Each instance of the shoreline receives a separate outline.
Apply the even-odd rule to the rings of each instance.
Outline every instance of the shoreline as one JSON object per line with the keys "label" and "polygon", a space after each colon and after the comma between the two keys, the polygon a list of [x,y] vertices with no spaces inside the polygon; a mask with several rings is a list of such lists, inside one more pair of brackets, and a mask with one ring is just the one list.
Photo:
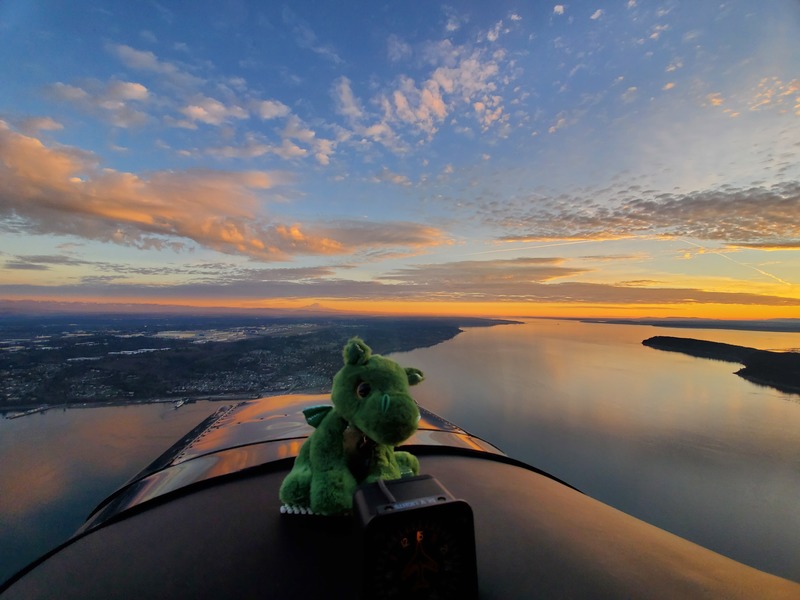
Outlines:
{"label": "shoreline", "polygon": [[212,395],[208,394],[175,398],[165,398],[143,399],[131,401],[122,399],[116,400],[106,400],[95,402],[76,402],[53,404],[43,404],[33,407],[27,405],[21,406],[0,407],[0,414],[3,418],[11,420],[45,412],[52,410],[68,410],[161,404],[174,404],[176,410],[186,404],[193,404],[200,401],[213,402],[237,402],[289,395],[312,395],[329,393],[330,389],[314,388],[302,388],[260,393],[236,393]]}
{"label": "shoreline", "polygon": [[[115,322],[95,318],[55,324],[18,324],[17,328],[6,331],[6,339],[0,339],[0,372],[6,379],[5,389],[0,391],[0,414],[18,418],[56,408],[80,408],[151,403],[174,403],[178,407],[189,400],[238,401],[304,390],[327,391],[341,364],[342,343],[356,334],[369,341],[376,354],[389,354],[433,346],[452,339],[468,328],[520,323],[505,319],[443,317],[439,318],[389,319],[381,318],[260,321],[243,323],[241,319],[198,319]],[[163,331],[182,335],[162,336]]]}
{"label": "shoreline", "polygon": [[741,364],[742,368],[733,373],[754,384],[773,388],[785,394],[800,394],[800,352],[777,352],[702,340],[667,336],[654,336],[643,341],[642,345],[659,350],[677,352],[695,357]]}
{"label": "shoreline", "polygon": [[575,320],[586,323],[602,324],[633,325],[683,329],[704,329],[738,331],[755,331],[779,333],[800,333],[800,319],[736,320],[709,319],[653,318],[634,319],[594,318],[574,318],[568,320]]}

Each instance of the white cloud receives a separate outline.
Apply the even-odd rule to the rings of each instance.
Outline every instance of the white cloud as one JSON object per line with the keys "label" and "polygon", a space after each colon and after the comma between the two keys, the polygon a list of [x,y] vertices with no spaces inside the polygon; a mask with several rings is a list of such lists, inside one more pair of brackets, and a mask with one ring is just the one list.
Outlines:
{"label": "white cloud", "polygon": [[476,116],[481,124],[484,131],[488,130],[491,125],[503,118],[503,108],[500,102],[500,96],[488,96],[483,98],[483,101],[478,101],[472,104],[475,111]]}
{"label": "white cloud", "polygon": [[487,36],[488,41],[495,42],[499,38],[500,34],[503,30],[503,22],[502,20],[498,22],[488,31]]}
{"label": "white cloud", "polygon": [[81,102],[89,98],[89,94],[83,89],[79,87],[57,82],[50,87],[50,89],[57,98],[74,102]]}
{"label": "white cloud", "polygon": [[652,27],[651,32],[649,38],[653,40],[658,40],[663,32],[669,30],[669,25],[656,25]]}
{"label": "white cloud", "polygon": [[346,77],[342,76],[334,82],[333,93],[334,99],[336,103],[336,109],[338,113],[348,118],[352,123],[361,120],[364,115],[363,111],[352,90],[350,80]]}
{"label": "white cloud", "polygon": [[332,46],[319,41],[316,34],[307,23],[296,15],[288,6],[284,6],[282,17],[285,24],[291,27],[295,39],[295,43],[301,48],[310,50],[322,57],[338,65],[344,62]]}
{"label": "white cloud", "polygon": [[181,87],[189,87],[201,85],[203,80],[190,74],[179,68],[176,64],[159,60],[153,52],[138,50],[126,45],[118,44],[108,45],[109,50],[119,58],[129,68],[151,72],[162,75],[170,82]]}
{"label": "white cloud", "polygon": [[[316,132],[311,129],[296,115],[291,115],[287,120],[286,125],[281,134],[283,138],[280,152],[275,153],[285,158],[291,158],[304,156],[310,153],[323,166],[328,165],[335,148],[335,141],[317,137]],[[293,140],[310,147],[307,150],[295,144]]]}
{"label": "white cloud", "polygon": [[149,95],[148,89],[143,84],[132,82],[115,81],[110,84],[106,90],[106,96],[111,99],[126,100],[136,100],[143,101],[147,99]]}
{"label": "white cloud", "polygon": [[157,39],[155,35],[152,31],[147,30],[143,30],[139,32],[139,37],[143,40],[149,43],[153,44],[157,43]]}
{"label": "white cloud", "polygon": [[548,133],[552,134],[559,130],[567,125],[567,121],[563,114],[559,114],[556,118],[555,122],[552,126],[548,128]]}
{"label": "white cloud", "polygon": [[210,125],[221,125],[227,122],[231,119],[245,119],[249,117],[248,112],[243,108],[237,105],[233,105],[227,106],[218,100],[204,96],[199,95],[193,99],[192,103],[179,110],[191,122],[201,122]]}
{"label": "white cloud", "polygon": [[160,62],[152,51],[143,51],[137,50],[129,46],[120,44],[118,45],[112,45],[111,49],[125,65],[131,68],[162,73],[172,73],[178,69],[168,63]]}
{"label": "white cloud", "polygon": [[591,20],[597,20],[601,18],[604,13],[605,12],[601,9],[597,9],[590,17]]}
{"label": "white cloud", "polygon": [[255,111],[261,119],[267,120],[287,116],[290,112],[289,107],[278,101],[270,100],[260,101],[255,103]]}
{"label": "white cloud", "polygon": [[295,139],[307,143],[311,143],[314,139],[316,135],[315,132],[306,126],[298,116],[292,115],[288,120],[282,134],[283,138]]}
{"label": "white cloud", "polygon": [[406,175],[395,173],[385,167],[380,172],[373,177],[373,182],[377,183],[384,182],[388,182],[396,185],[405,186],[411,186],[412,184],[411,180]]}
{"label": "white cloud", "polygon": [[40,131],[54,131],[63,129],[63,125],[59,122],[49,117],[32,117],[22,120],[19,124],[20,131],[26,134],[30,135]]}
{"label": "white cloud", "polygon": [[634,102],[638,95],[638,88],[635,86],[630,86],[620,97],[624,103],[629,103]]}
{"label": "white cloud", "polygon": [[409,148],[400,140],[392,127],[386,121],[380,121],[366,127],[360,127],[357,132],[359,136],[363,136],[368,140],[376,142],[397,153],[403,153]]}
{"label": "white cloud", "polygon": [[314,157],[320,165],[326,166],[330,164],[330,157],[333,155],[336,143],[332,140],[326,139],[317,139],[314,148]]}
{"label": "white cloud", "polygon": [[553,13],[557,15],[563,15],[565,11],[565,9],[564,5],[555,5],[553,8]]}
{"label": "white cloud", "polygon": [[448,33],[452,33],[460,29],[469,20],[467,16],[462,14],[457,13],[455,9],[451,8],[450,6],[444,5],[442,8],[445,14],[446,18],[445,31]]}
{"label": "white cloud", "polygon": [[683,63],[682,59],[676,58],[666,67],[665,71],[668,72],[673,72],[677,70],[678,69],[683,67]]}
{"label": "white cloud", "polygon": [[399,88],[394,91],[389,99],[389,103],[392,108],[397,119],[415,127],[431,136],[436,132],[438,124],[447,116],[447,107],[442,95],[442,89],[438,82],[432,79],[425,82],[419,89],[410,77],[401,77],[399,81]]}
{"label": "white cloud", "polygon": [[59,82],[50,86],[49,90],[56,99],[64,100],[91,114],[96,115],[111,122],[114,126],[125,128],[139,126],[147,122],[149,118],[139,107],[149,99],[149,90],[143,85],[138,83],[113,80],[103,86],[95,83],[89,90],[83,88]]}
{"label": "white cloud", "polygon": [[387,52],[389,60],[393,62],[397,62],[410,57],[412,53],[411,46],[395,34],[391,34],[387,39]]}
{"label": "white cloud", "polygon": [[308,150],[303,148],[296,144],[290,138],[284,138],[280,146],[271,148],[271,152],[287,160],[304,157],[308,155]]}
{"label": "white cloud", "polygon": [[[456,130],[469,130],[457,120],[461,116],[477,120],[485,132],[492,127],[500,134],[499,124],[508,123],[509,117],[505,110],[501,89],[513,79],[511,75],[501,76],[501,64],[506,58],[506,52],[502,49],[491,52],[485,49],[453,44],[449,39],[423,46],[420,54],[433,70],[418,80],[404,74],[398,76],[390,87],[380,90],[363,104],[353,91],[350,79],[342,76],[335,81],[332,90],[336,112],[347,118],[347,130],[343,126],[337,136],[337,141],[358,144],[378,143],[395,153],[406,153],[410,147],[410,142],[405,140],[407,136],[416,137],[418,143],[432,140],[444,124],[451,123]],[[490,39],[502,32],[502,21],[489,34]],[[375,111],[364,107],[376,107]]]}

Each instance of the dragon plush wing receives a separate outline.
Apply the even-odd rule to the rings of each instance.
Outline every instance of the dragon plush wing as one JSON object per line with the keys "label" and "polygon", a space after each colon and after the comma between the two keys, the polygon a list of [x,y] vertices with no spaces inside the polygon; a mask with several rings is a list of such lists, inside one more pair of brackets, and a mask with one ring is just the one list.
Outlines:
{"label": "dragon plush wing", "polygon": [[315,406],[309,407],[302,411],[308,424],[315,428],[319,427],[319,426],[325,417],[334,407],[330,405],[319,405]]}

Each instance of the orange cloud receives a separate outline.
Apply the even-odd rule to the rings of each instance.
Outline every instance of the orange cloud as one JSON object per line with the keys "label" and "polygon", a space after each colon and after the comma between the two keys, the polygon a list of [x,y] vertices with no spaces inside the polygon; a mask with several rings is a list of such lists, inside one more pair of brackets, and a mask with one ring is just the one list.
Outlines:
{"label": "orange cloud", "polygon": [[[358,226],[329,224],[322,226],[274,223],[259,211],[264,192],[290,182],[286,174],[260,171],[232,172],[200,169],[180,172],[164,171],[142,176],[101,167],[94,155],[71,148],[50,148],[35,138],[16,133],[0,120],[0,193],[0,217],[14,222],[14,230],[40,234],[74,235],[89,239],[113,242],[142,248],[185,247],[190,242],[225,253],[246,255],[263,260],[285,260],[296,254],[344,254],[356,248],[385,248],[430,246],[442,243],[444,236],[437,230],[423,225],[381,223]],[[350,241],[350,233],[358,234]]]}
{"label": "orange cloud", "polygon": [[792,110],[796,115],[800,115],[800,79],[794,79],[788,82],[784,82],[776,77],[762,79],[757,86],[754,96],[750,102],[750,110],[760,110],[767,107],[776,107],[785,112]]}

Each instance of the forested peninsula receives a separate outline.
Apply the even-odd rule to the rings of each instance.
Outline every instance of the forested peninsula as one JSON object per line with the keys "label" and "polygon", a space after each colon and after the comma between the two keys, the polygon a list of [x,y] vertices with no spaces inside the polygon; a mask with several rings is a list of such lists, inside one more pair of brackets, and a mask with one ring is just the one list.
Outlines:
{"label": "forested peninsula", "polygon": [[784,393],[800,394],[800,352],[777,352],[702,340],[665,336],[655,336],[642,341],[643,345],[661,350],[679,352],[692,356],[742,364],[744,366],[734,373],[756,384],[772,387]]}

